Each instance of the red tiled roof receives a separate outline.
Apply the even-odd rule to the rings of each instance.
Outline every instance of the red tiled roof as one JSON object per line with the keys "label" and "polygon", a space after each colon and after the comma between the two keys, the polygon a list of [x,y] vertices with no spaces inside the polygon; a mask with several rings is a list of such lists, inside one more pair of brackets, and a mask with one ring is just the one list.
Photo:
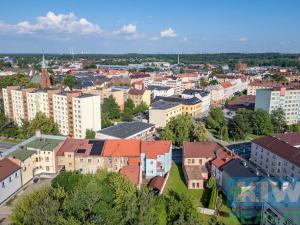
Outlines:
{"label": "red tiled roof", "polygon": [[232,84],[230,82],[226,81],[224,82],[222,82],[221,85],[223,88],[227,88],[232,86]]}
{"label": "red tiled roof", "polygon": [[4,158],[0,160],[0,181],[4,180],[6,178],[15,172],[20,169],[20,166],[15,163],[9,159],[8,158]]}
{"label": "red tiled roof", "polygon": [[287,143],[286,142],[271,136],[267,136],[265,137],[259,138],[252,141],[254,143],[266,149],[275,154],[300,167],[300,149],[297,148]]}
{"label": "red tiled roof", "polygon": [[184,142],[183,145],[183,157],[186,158],[214,158],[215,156],[216,151],[222,148],[224,148],[217,143],[213,143],[195,142]]}
{"label": "red tiled roof", "polygon": [[119,139],[121,140],[106,140],[102,152],[101,156],[112,157],[125,157],[136,156],[140,156],[140,149],[141,141],[132,139],[125,140]]}
{"label": "red tiled roof", "polygon": [[140,157],[131,157],[129,158],[128,159],[128,165],[139,165],[140,161],[141,161]]}
{"label": "red tiled roof", "polygon": [[[87,139],[77,139],[69,138],[68,140],[67,138],[60,148],[57,153],[57,156],[63,156],[65,152],[73,152],[77,155],[89,156],[87,155],[89,155],[92,148],[92,145],[87,143],[90,141]],[[79,149],[85,149],[85,152],[83,153],[77,153],[78,148]]]}
{"label": "red tiled roof", "polygon": [[140,167],[137,165],[130,165],[128,166],[122,167],[120,170],[120,174],[136,185],[138,185],[140,181]]}
{"label": "red tiled roof", "polygon": [[293,146],[295,146],[300,145],[300,132],[289,132],[291,133],[275,134],[274,136],[279,139]]}
{"label": "red tiled roof", "polygon": [[153,189],[162,190],[163,185],[165,180],[164,177],[160,176],[155,176],[157,177],[152,178],[149,184],[149,186]]}
{"label": "red tiled roof", "polygon": [[146,154],[146,158],[149,159],[156,159],[158,155],[162,155],[169,152],[172,144],[171,141],[142,141],[141,146],[141,148],[142,152]]}
{"label": "red tiled roof", "polygon": [[145,91],[145,90],[131,89],[130,89],[128,93],[128,94],[133,95],[143,95]]}

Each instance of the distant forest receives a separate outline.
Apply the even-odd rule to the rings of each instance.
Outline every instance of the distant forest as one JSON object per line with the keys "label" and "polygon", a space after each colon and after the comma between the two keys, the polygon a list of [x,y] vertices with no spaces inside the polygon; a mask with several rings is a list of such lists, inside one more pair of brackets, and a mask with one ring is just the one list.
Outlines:
{"label": "distant forest", "polygon": [[[269,65],[285,67],[298,67],[300,70],[300,62],[299,60],[300,54],[263,53],[251,53],[247,54],[239,53],[222,53],[218,54],[180,54],[180,62],[187,65],[194,64],[227,64],[231,67],[239,61],[248,64],[248,66],[271,66]],[[117,55],[113,54],[77,54],[73,55],[67,54],[45,54],[46,59],[51,61],[51,65],[54,62],[60,64],[81,59],[88,59],[93,61],[93,63],[100,64],[110,65],[114,64],[123,65],[133,64],[145,62],[162,61],[173,64],[177,63],[177,54],[121,54]],[[17,60],[20,65],[24,65],[30,63],[36,63],[40,61],[42,56],[41,54],[2,54],[0,57],[9,56]]]}

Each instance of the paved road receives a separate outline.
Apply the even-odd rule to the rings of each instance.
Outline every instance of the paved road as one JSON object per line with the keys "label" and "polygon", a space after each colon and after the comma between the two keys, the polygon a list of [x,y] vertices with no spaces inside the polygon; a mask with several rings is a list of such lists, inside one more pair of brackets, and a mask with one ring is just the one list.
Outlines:
{"label": "paved road", "polygon": [[13,208],[17,205],[18,201],[24,196],[36,190],[45,185],[50,185],[51,181],[51,179],[41,179],[40,182],[36,183],[36,184],[31,182],[27,185],[24,187],[26,187],[25,190],[22,190],[18,193],[16,198],[8,205],[9,204],[4,204],[4,205],[0,207],[0,225],[6,225],[10,224],[8,218],[12,212]]}

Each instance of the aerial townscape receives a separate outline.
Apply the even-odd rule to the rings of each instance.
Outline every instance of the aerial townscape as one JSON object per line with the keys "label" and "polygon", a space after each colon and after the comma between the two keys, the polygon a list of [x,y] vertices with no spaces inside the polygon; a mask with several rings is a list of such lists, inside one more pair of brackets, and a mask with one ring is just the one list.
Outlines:
{"label": "aerial townscape", "polygon": [[190,0],[184,1],[144,1],[114,0],[110,2],[82,1],[45,1],[41,2],[12,0],[1,4],[0,13],[0,225],[27,225],[237,225],[300,225],[300,32],[294,30],[300,24],[299,3],[292,1],[241,1],[237,0],[215,1]]}

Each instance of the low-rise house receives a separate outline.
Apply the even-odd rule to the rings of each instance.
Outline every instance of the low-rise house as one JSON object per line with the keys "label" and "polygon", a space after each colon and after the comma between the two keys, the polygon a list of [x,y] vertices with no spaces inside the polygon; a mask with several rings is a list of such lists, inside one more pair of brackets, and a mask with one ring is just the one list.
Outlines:
{"label": "low-rise house", "polygon": [[255,106],[255,96],[251,95],[243,95],[229,102],[226,106],[226,108],[231,110],[235,111],[240,108],[244,108],[250,110],[254,110]]}
{"label": "low-rise house", "polygon": [[205,182],[208,178],[210,169],[210,161],[216,157],[216,151],[220,150],[223,147],[216,143],[191,142],[183,142],[183,169],[186,182],[189,189],[203,189]]}
{"label": "low-rise house", "polygon": [[151,91],[151,99],[155,99],[157,96],[168,97],[169,97],[175,94],[174,89],[174,88],[162,86],[160,86],[149,85],[146,89]]}
{"label": "low-rise house", "polygon": [[130,89],[127,95],[127,98],[131,99],[134,102],[135,106],[139,105],[143,102],[147,105],[149,106],[151,103],[151,91],[147,90],[144,90]]}
{"label": "low-rise house", "polygon": [[[240,159],[234,159],[223,166],[222,177],[222,182],[221,191],[225,194],[228,203],[231,207],[236,216],[246,224],[252,224],[257,217],[260,213],[261,207],[261,196],[255,193],[260,182],[264,182],[266,176],[263,172],[259,170],[249,163]],[[246,198],[250,196],[252,198]]]}
{"label": "low-rise house", "polygon": [[151,178],[158,175],[163,176],[171,169],[171,151],[172,145],[170,141],[145,141],[136,139],[124,140],[99,140],[77,139],[67,139],[57,153],[57,162],[58,166],[63,167],[68,171],[78,171],[85,174],[89,173],[93,174],[102,169],[114,172],[118,172],[138,186],[142,183],[142,178],[152,179]]}
{"label": "low-rise house", "polygon": [[149,140],[153,139],[153,137],[155,133],[155,126],[156,125],[137,121],[132,121],[134,122],[122,122],[117,124],[110,127],[105,128],[101,130],[96,133],[96,139],[136,139]]}
{"label": "low-rise house", "polygon": [[9,159],[5,158],[0,158],[0,205],[16,192],[22,187],[21,174],[21,167]]}
{"label": "low-rise house", "polygon": [[171,168],[172,158],[172,145],[171,141],[142,141],[141,144],[141,165],[143,176],[146,178],[151,178],[157,176],[163,176],[168,172],[169,172]]}
{"label": "low-rise house", "polygon": [[59,171],[56,162],[56,154],[58,150],[63,143],[65,138],[58,136],[54,136],[40,135],[38,134],[32,138],[25,141],[16,146],[12,147],[9,151],[6,156],[7,157],[12,160],[19,165],[22,169],[22,185],[26,184],[31,180],[37,175],[41,176],[56,175]]}
{"label": "low-rise house", "polygon": [[216,151],[215,152],[216,157],[215,159],[211,161],[211,171],[212,175],[216,178],[216,180],[218,187],[221,187],[222,185],[222,176],[223,168],[227,163],[236,158],[238,158],[233,152],[225,148],[220,148]]}
{"label": "low-rise house", "polygon": [[224,88],[222,86],[218,84],[218,85],[209,86],[205,89],[211,93],[211,105],[215,105],[222,104],[225,100]]}
{"label": "low-rise house", "polygon": [[56,155],[56,159],[58,167],[63,168],[67,171],[77,171],[85,174],[92,173],[96,173],[98,169],[106,168],[106,164],[105,160],[101,156],[103,149],[104,141],[100,140],[76,139],[72,139],[70,138],[65,141],[58,151]]}
{"label": "low-rise house", "polygon": [[156,128],[164,128],[170,120],[170,119],[179,115],[182,115],[182,106],[180,103],[174,102],[169,102],[160,100],[153,103],[152,104],[149,109],[149,123],[154,124]]}

